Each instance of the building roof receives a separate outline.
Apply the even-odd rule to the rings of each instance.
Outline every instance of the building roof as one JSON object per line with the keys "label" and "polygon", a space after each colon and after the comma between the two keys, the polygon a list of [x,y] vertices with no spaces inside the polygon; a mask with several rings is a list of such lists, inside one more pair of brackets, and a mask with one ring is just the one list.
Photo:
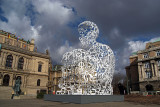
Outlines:
{"label": "building roof", "polygon": [[12,38],[17,39],[21,41],[26,42],[28,44],[32,43],[28,40],[24,40],[24,39],[19,37],[19,35],[17,38],[16,34],[12,34],[12,33],[1,30],[0,29],[0,34],[5,35],[3,36],[8,36]]}

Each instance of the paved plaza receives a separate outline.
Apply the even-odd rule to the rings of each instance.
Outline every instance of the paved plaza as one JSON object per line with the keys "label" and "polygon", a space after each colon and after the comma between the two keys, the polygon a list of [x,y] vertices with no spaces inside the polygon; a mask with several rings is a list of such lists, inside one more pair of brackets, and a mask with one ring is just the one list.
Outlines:
{"label": "paved plaza", "polygon": [[100,103],[84,104],[77,104],[67,103],[53,102],[41,100],[36,99],[32,99],[18,100],[12,100],[10,99],[6,100],[2,100],[1,98],[0,103],[0,107],[159,107],[159,105],[149,104],[151,105],[144,105],[135,103],[127,102],[114,102]]}

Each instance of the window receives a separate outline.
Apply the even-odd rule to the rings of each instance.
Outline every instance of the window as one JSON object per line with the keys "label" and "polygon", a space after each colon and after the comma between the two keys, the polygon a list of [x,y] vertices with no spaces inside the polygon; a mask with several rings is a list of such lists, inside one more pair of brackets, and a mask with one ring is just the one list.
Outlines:
{"label": "window", "polygon": [[11,39],[9,39],[9,45],[12,45],[13,44],[13,40]]}
{"label": "window", "polygon": [[29,46],[28,43],[26,49],[29,50]]}
{"label": "window", "polygon": [[160,57],[160,50],[159,50],[156,52],[158,57],[159,55]]}
{"label": "window", "polygon": [[5,43],[8,44],[9,44],[9,39],[7,38],[5,38]]}
{"label": "window", "polygon": [[37,86],[40,86],[40,79],[38,79],[37,82]]}
{"label": "window", "polygon": [[18,45],[17,40],[14,40],[14,46],[17,46]]}
{"label": "window", "polygon": [[150,64],[151,63],[147,62],[144,64],[144,68],[150,68]]}
{"label": "window", "polygon": [[6,61],[6,67],[10,67],[11,68],[12,67],[13,57],[12,55],[8,55]]}
{"label": "window", "polygon": [[21,42],[18,41],[17,44],[17,46],[21,48]]}
{"label": "window", "polygon": [[144,56],[144,58],[148,58],[148,53],[145,53]]}
{"label": "window", "polygon": [[20,59],[19,57],[18,65],[18,69],[23,69],[24,60],[22,56]]}
{"label": "window", "polygon": [[146,71],[146,78],[152,78],[152,74],[151,71]]}
{"label": "window", "polygon": [[27,49],[27,44],[25,44],[23,43],[22,47],[23,49]]}
{"label": "window", "polygon": [[39,64],[38,67],[38,72],[41,72],[42,68],[42,64]]}

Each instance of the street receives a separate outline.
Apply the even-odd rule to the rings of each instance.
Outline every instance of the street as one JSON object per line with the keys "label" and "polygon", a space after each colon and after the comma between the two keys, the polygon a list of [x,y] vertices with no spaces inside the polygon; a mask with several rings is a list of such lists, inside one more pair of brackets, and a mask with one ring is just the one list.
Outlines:
{"label": "street", "polygon": [[0,103],[0,107],[159,107],[159,105],[151,104],[147,105],[137,104],[139,103],[125,102],[127,101],[121,102],[112,102],[100,103],[84,104],[77,104],[69,103],[53,102],[47,101],[36,99],[27,99],[23,100],[25,99],[21,100],[23,99],[17,100],[6,99],[2,100],[1,98]]}

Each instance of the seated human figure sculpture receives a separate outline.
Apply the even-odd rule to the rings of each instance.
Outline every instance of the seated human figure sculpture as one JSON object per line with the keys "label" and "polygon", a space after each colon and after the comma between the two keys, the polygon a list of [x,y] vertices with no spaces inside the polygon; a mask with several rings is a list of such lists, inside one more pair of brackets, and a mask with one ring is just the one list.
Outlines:
{"label": "seated human figure sculpture", "polygon": [[114,54],[110,47],[104,44],[98,43],[96,40],[99,34],[99,30],[97,26],[93,22],[87,21],[85,21],[78,25],[78,30],[81,37],[79,38],[83,46],[87,47],[88,49],[87,50],[83,49],[74,49],[73,51],[65,53],[63,56],[62,61],[63,65],[62,70],[62,77],[60,81],[59,82],[59,86],[62,90],[57,93],[64,94],[69,94],[76,95],[74,94],[87,95],[110,95],[114,92],[113,91],[111,84],[115,67],[115,61]]}

